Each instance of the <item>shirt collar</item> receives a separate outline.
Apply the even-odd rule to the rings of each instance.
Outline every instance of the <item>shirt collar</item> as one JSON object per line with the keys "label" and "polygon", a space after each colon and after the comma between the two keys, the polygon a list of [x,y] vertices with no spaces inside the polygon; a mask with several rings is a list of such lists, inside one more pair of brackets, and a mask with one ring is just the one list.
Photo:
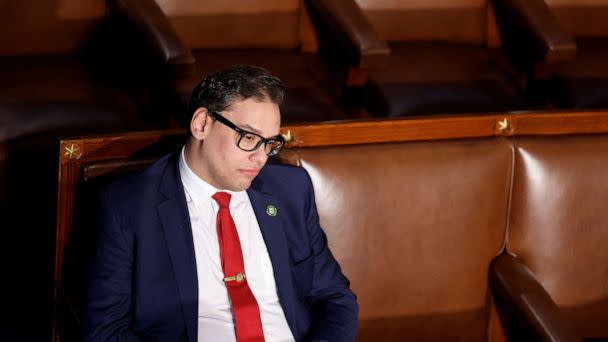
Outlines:
{"label": "shirt collar", "polygon": [[235,207],[247,199],[247,195],[246,191],[240,191],[220,190],[211,185],[194,173],[185,160],[185,145],[181,151],[179,161],[180,176],[187,196],[198,206],[210,201],[216,202],[211,198],[216,192],[221,191],[231,194],[230,208]]}

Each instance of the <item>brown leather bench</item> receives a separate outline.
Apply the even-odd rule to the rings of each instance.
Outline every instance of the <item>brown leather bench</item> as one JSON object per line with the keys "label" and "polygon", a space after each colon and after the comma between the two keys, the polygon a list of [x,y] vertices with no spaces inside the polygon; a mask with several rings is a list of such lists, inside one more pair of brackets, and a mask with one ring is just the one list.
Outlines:
{"label": "brown leather bench", "polygon": [[[373,115],[395,117],[402,116],[429,115],[439,113],[477,113],[529,109],[534,108],[530,103],[526,103],[517,83],[515,74],[499,48],[499,38],[494,19],[495,15],[490,1],[482,0],[436,1],[381,1],[359,0],[307,0],[315,27],[319,32],[320,51],[332,66],[331,70],[339,70],[347,86],[365,86],[363,92],[369,112]],[[347,88],[356,92],[356,87]]]}
{"label": "brown leather bench", "polygon": [[495,6],[507,14],[501,22],[504,46],[514,63],[527,72],[530,78],[529,87],[536,96],[541,96],[558,108],[606,108],[608,101],[606,90],[608,86],[608,29],[608,1],[595,1],[517,0],[493,0]]}
{"label": "brown leather bench", "polygon": [[[605,313],[608,309],[608,254],[608,221],[602,210],[608,198],[608,175],[604,172],[608,157],[608,116],[603,112],[450,117],[290,126],[282,130],[291,143],[278,162],[296,164],[306,169],[312,178],[320,218],[333,252],[359,298],[361,322],[359,336],[360,341],[445,340],[477,341],[546,340],[570,341],[608,336]],[[71,320],[77,328],[78,306],[78,269],[87,266],[77,255],[86,254],[80,237],[88,232],[79,217],[90,221],[83,194],[118,174],[142,168],[162,152],[177,148],[183,139],[182,132],[153,132],[123,136],[65,140],[61,143],[58,221],[56,246],[57,328],[64,337]]]}
{"label": "brown leather bench", "polygon": [[[608,134],[550,137],[524,137],[513,140],[514,166],[510,208],[508,218],[508,236],[506,249],[510,254],[495,260],[493,276],[495,295],[510,304],[504,307],[512,312],[511,321],[516,326],[522,325],[521,321],[513,320],[517,316],[527,317],[543,340],[558,339],[564,327],[569,326],[576,336],[602,341],[608,341],[608,221],[605,210],[608,199]],[[557,308],[563,321],[550,314],[552,308]],[[527,336],[517,336],[517,340],[530,340]],[[556,305],[549,303],[547,293]]]}
{"label": "brown leather bench", "polygon": [[[305,7],[300,0],[259,0],[240,3],[221,1],[192,2],[143,0],[110,0],[109,4],[115,40],[124,42],[137,57],[133,58],[125,65],[123,74],[136,80],[130,86],[138,96],[138,101],[148,113],[160,113],[174,117],[179,121],[185,115],[192,90],[201,80],[202,76],[218,69],[237,64],[252,64],[264,67],[283,80],[288,95],[281,108],[284,122],[304,122],[343,119],[349,117],[338,101],[338,88],[317,54],[316,38]],[[142,45],[140,49],[133,49],[132,45]]]}

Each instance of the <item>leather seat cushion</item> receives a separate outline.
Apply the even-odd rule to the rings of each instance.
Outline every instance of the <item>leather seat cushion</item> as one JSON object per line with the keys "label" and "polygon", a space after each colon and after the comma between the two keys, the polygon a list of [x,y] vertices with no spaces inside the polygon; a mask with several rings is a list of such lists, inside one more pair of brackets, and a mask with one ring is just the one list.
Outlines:
{"label": "leather seat cushion", "polygon": [[369,109],[373,115],[396,117],[400,116],[435,113],[485,112],[511,110],[521,108],[522,102],[518,89],[510,80],[503,58],[497,52],[473,45],[429,43],[400,43],[390,45],[392,53],[386,69],[370,72]]}
{"label": "leather seat cushion", "polygon": [[570,322],[580,337],[608,337],[608,248],[608,220],[605,211],[608,200],[608,181],[605,166],[608,161],[608,138],[604,135],[559,137],[554,139],[522,138],[516,139],[514,179],[509,224],[508,250],[522,260],[530,269],[562,311],[563,317]]}
{"label": "leather seat cushion", "polygon": [[485,341],[488,329],[489,305],[488,264],[501,250],[504,242],[505,226],[510,180],[511,150],[507,141],[481,139],[465,141],[375,144],[301,149],[298,163],[307,170],[313,182],[320,223],[327,235],[330,246],[358,297],[360,326],[358,341]]}
{"label": "leather seat cushion", "polygon": [[597,39],[577,39],[578,52],[575,60],[565,62],[555,66],[555,76],[549,85],[551,91],[550,98],[558,107],[567,108],[606,108],[608,105],[608,39],[595,38]]}

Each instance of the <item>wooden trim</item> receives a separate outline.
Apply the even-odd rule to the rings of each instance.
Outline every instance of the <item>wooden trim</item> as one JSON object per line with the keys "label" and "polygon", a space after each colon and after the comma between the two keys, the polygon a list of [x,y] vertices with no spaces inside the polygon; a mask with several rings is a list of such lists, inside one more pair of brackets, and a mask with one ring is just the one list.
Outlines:
{"label": "wooden trim", "polygon": [[[608,111],[591,111],[587,112],[506,113],[489,115],[467,116],[448,116],[440,117],[382,120],[373,120],[288,126],[282,129],[283,133],[290,132],[294,140],[287,147],[304,147],[409,141],[435,140],[498,136],[543,135],[593,133],[601,133],[608,132]],[[507,127],[503,128],[506,119]]]}
{"label": "wooden trim", "polygon": [[[398,119],[378,119],[328,122],[287,126],[280,128],[283,134],[290,132],[294,140],[287,144],[288,148],[406,141],[429,140],[498,136],[573,134],[608,132],[608,111],[588,111],[586,112],[551,112],[503,113],[486,115],[450,116]],[[186,136],[182,129],[162,131],[134,132],[119,136],[109,135],[78,139],[60,140],[60,165],[123,158],[144,148],[167,139],[179,140],[181,136]],[[509,125],[508,129],[502,130],[500,124],[506,119]]]}
{"label": "wooden trim", "polygon": [[60,300],[57,285],[60,282],[64,261],[65,248],[68,244],[68,238],[71,232],[73,220],[73,211],[75,196],[76,186],[79,179],[79,173],[80,163],[61,163],[59,167],[58,201],[57,208],[57,224],[55,246],[55,259],[53,299],[52,336],[52,342],[58,341],[57,320],[58,305]]}
{"label": "wooden trim", "polygon": [[173,130],[159,131],[133,132],[117,136],[115,135],[101,135],[93,137],[84,137],[72,139],[60,140],[60,165],[67,163],[82,163],[90,161],[95,161],[111,159],[124,158],[142,149],[168,138],[177,139],[182,136],[185,137],[185,131],[181,129],[171,129]]}
{"label": "wooden trim", "polygon": [[316,125],[291,126],[283,128],[283,132],[290,132],[294,140],[287,147],[302,147],[344,145],[368,143],[377,143],[420,140],[431,140],[457,138],[488,136],[494,136],[495,116],[480,116],[478,117],[457,117],[414,119],[388,120],[377,120],[355,121],[349,123],[339,122]]}
{"label": "wooden trim", "polygon": [[514,135],[554,135],[575,134],[604,133],[608,132],[608,111],[590,111],[588,112],[553,113],[543,114],[531,114],[519,116],[511,116],[515,129]]}

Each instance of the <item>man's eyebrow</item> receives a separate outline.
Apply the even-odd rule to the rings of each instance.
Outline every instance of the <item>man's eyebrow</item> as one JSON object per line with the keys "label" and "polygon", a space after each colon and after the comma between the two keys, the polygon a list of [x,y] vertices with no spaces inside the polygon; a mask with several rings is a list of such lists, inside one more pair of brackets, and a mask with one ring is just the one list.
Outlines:
{"label": "man's eyebrow", "polygon": [[[244,124],[246,125],[242,125],[242,128],[246,129],[246,130],[257,134],[261,136],[262,136],[261,131],[253,127],[248,124]],[[268,138],[275,138],[280,136],[280,132],[270,137]]]}
{"label": "man's eyebrow", "polygon": [[244,124],[246,125],[241,126],[245,129],[254,133],[260,134],[261,136],[262,131],[248,124]]}
{"label": "man's eyebrow", "polygon": [[248,124],[244,124],[246,125],[241,126],[247,130],[257,134],[261,135],[262,132],[259,130],[255,128]]}

